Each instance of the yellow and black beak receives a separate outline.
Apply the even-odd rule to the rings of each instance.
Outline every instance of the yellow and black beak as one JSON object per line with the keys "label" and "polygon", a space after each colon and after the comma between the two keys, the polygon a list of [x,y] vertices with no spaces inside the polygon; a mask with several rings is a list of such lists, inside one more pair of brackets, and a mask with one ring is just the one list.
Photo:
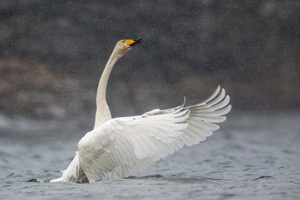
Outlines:
{"label": "yellow and black beak", "polygon": [[138,45],[138,44],[142,43],[142,39],[141,38],[136,40],[128,39],[126,39],[123,41],[131,47]]}

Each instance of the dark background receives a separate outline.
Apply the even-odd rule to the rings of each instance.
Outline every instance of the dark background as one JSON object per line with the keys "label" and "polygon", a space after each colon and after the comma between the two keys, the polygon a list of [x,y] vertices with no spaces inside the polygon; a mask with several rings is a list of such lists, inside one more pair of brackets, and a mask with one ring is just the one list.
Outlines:
{"label": "dark background", "polygon": [[1,0],[0,5],[0,114],[7,116],[22,116],[27,118],[42,119],[54,118],[62,120],[81,115],[93,120],[95,109],[95,96],[100,75],[112,50],[119,39],[128,38],[143,38],[144,42],[119,61],[110,77],[108,92],[108,100],[113,116],[119,116],[140,114],[151,109],[173,107],[181,103],[185,95],[188,104],[199,102],[208,96],[220,85],[225,88],[231,98],[234,111],[251,113],[294,111],[300,109],[300,1],[296,0],[269,1],[265,0],[237,1],[197,0],[140,1],[126,0],[113,1],[79,0]]}

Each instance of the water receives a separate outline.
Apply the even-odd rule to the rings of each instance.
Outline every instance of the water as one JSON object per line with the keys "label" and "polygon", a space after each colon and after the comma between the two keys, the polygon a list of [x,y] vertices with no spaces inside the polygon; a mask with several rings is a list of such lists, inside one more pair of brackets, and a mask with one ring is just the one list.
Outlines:
{"label": "water", "polygon": [[22,131],[17,132],[19,127],[13,126],[9,127],[4,125],[3,120],[0,138],[0,199],[127,199],[253,199],[257,200],[276,199],[300,199],[300,127],[299,122],[300,114],[260,115],[237,115],[233,113],[229,118],[213,136],[199,145],[183,149],[157,163],[143,172],[123,180],[108,178],[102,181],[90,184],[60,183],[50,183],[44,181],[61,176],[59,169],[65,169],[71,160],[78,141],[81,136],[79,131],[73,122],[69,122],[62,133],[64,126],[58,122],[40,123],[36,121],[23,121]]}

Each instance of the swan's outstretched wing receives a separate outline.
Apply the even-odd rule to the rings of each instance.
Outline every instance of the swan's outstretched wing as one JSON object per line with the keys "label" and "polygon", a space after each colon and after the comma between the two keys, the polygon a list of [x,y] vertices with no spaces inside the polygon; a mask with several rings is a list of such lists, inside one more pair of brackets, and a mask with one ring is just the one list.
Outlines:
{"label": "swan's outstretched wing", "polygon": [[172,153],[185,145],[190,146],[196,144],[204,140],[220,127],[214,123],[221,123],[226,119],[225,115],[232,109],[229,103],[229,96],[225,95],[225,90],[219,87],[212,96],[202,103],[187,107],[180,106],[172,109],[162,110],[157,109],[146,113],[140,116],[117,118],[108,121],[96,129],[86,134],[81,140],[78,145],[79,153],[79,161],[80,167],[84,172],[90,183],[101,179],[109,172],[113,172],[115,176],[121,178],[129,176],[149,166],[160,159]]}

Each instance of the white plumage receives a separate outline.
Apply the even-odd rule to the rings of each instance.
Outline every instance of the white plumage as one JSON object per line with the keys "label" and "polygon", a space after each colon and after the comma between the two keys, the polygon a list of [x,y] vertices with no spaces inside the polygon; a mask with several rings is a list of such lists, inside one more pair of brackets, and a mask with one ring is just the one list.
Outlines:
{"label": "white plumage", "polygon": [[[50,181],[93,182],[101,179],[108,173],[112,172],[115,177],[122,178],[132,175],[144,169],[159,160],[176,151],[185,145],[189,146],[197,144],[204,140],[220,127],[214,123],[219,123],[225,121],[226,117],[224,115],[228,113],[231,109],[229,102],[229,96],[225,94],[225,90],[218,87],[216,91],[206,100],[198,104],[186,107],[183,105],[175,108],[163,110],[156,109],[139,116],[125,117],[104,120],[102,117],[101,123],[95,122],[95,128],[84,136],[78,143],[78,151],[70,165],[63,173],[62,177]],[[131,48],[132,44],[126,44]]]}

